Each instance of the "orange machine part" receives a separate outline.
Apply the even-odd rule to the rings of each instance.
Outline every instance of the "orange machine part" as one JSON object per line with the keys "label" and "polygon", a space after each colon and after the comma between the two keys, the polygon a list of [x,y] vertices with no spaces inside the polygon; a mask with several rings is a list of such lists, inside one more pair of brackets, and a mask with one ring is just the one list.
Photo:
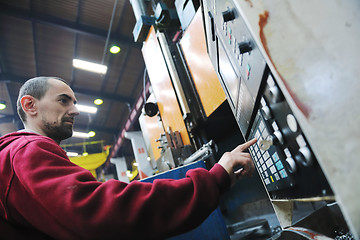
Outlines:
{"label": "orange machine part", "polygon": [[145,63],[148,73],[152,88],[155,95],[164,127],[166,132],[169,126],[173,132],[179,131],[183,141],[184,145],[190,144],[190,140],[182,115],[176,96],[175,92],[172,86],[171,79],[168,72],[167,67],[162,54],[160,46],[158,42],[154,28],[152,27],[150,31],[147,39],[143,46],[142,51]]}
{"label": "orange machine part", "polygon": [[207,52],[205,35],[203,21],[201,12],[199,8],[196,14],[180,42],[181,47],[183,52],[189,69],[198,93],[206,115],[207,117],[222,104],[226,100],[226,96],[209,57]]}

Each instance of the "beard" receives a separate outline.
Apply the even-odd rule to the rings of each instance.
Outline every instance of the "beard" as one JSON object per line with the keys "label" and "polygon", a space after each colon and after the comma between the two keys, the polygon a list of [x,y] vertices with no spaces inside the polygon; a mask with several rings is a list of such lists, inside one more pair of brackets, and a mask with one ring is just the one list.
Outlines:
{"label": "beard", "polygon": [[59,143],[61,141],[71,137],[73,133],[73,129],[72,125],[66,124],[64,124],[65,121],[71,118],[69,117],[65,117],[61,119],[61,123],[59,124],[57,121],[53,122],[48,122],[43,119],[43,124],[44,128],[43,130],[46,134],[46,135],[54,140]]}

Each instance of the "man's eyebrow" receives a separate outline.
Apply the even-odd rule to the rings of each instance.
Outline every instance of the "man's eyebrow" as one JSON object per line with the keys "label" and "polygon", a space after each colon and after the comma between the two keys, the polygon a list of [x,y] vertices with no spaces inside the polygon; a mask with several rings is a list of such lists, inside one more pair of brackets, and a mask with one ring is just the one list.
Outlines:
{"label": "man's eyebrow", "polygon": [[74,104],[78,103],[77,102],[77,101],[72,99],[72,97],[66,94],[60,94],[59,97],[64,97],[68,99],[69,100],[73,101]]}

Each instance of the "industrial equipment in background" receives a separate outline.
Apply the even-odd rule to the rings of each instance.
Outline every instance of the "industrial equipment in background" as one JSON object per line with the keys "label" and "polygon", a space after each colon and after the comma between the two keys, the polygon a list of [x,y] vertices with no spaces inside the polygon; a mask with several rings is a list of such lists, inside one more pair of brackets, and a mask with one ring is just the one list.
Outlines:
{"label": "industrial equipment in background", "polygon": [[[172,174],[183,171],[189,163],[204,162],[209,169],[225,151],[229,151],[244,141],[256,137],[259,141],[249,150],[257,170],[253,177],[238,182],[222,199],[219,207],[221,214],[216,216],[227,227],[228,239],[323,239],[358,239],[360,231],[360,206],[354,197],[360,190],[349,191],[347,171],[355,179],[360,180],[354,171],[345,170],[359,165],[354,157],[355,146],[360,142],[342,135],[351,130],[344,127],[340,132],[332,128],[337,122],[337,117],[324,117],[325,111],[334,108],[340,113],[345,105],[351,105],[348,98],[330,102],[324,101],[338,88],[355,97],[358,86],[344,86],[341,73],[332,69],[333,64],[346,64],[349,76],[357,76],[353,61],[343,59],[347,56],[356,57],[349,46],[344,49],[346,54],[340,54],[334,59],[330,58],[330,49],[337,45],[337,34],[320,22],[312,22],[318,15],[315,9],[323,9],[323,18],[330,19],[340,31],[360,40],[359,23],[355,22],[356,14],[349,16],[348,12],[360,8],[353,0],[335,9],[335,0],[330,3],[320,2],[316,3],[317,8],[306,6],[300,1],[285,3],[279,0],[272,3],[234,0],[226,1],[203,0],[199,1],[140,1],[131,0],[137,22],[134,31],[134,41],[143,42],[142,50],[152,91],[139,121],[149,157],[156,162],[157,170],[163,174],[171,170]],[[347,165],[338,167],[337,153],[330,155],[342,143],[349,143],[340,156],[347,158]],[[328,138],[330,133],[345,141],[334,145]],[[189,232],[186,238],[207,239],[202,237],[199,232]],[[356,110],[342,115],[348,120],[360,113]],[[345,24],[337,24],[342,21],[341,16],[347,16]],[[293,45],[296,40],[301,50]],[[337,18],[333,16],[334,10],[338,13]],[[181,236],[173,239],[187,239]],[[323,89],[318,87],[331,86]]]}

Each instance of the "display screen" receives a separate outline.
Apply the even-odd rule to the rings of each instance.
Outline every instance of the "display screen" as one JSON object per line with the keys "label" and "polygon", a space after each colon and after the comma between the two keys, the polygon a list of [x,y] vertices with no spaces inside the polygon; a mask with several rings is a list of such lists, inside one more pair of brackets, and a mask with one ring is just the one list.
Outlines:
{"label": "display screen", "polygon": [[221,43],[220,41],[219,44],[219,48],[218,46],[219,54],[218,67],[220,75],[224,84],[226,88],[226,90],[230,98],[230,102],[231,102],[233,108],[235,109],[237,105],[238,94],[240,82],[240,77],[238,77]]}

